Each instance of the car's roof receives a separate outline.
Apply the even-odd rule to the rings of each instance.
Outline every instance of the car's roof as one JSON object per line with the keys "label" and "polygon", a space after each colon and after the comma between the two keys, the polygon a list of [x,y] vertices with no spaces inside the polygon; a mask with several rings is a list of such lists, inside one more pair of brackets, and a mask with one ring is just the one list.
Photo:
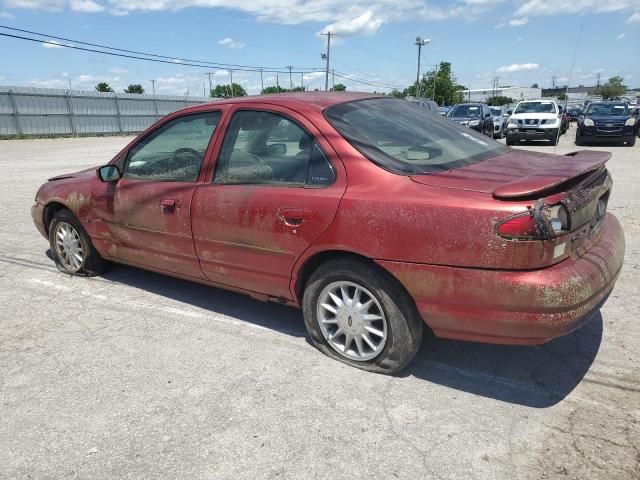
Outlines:
{"label": "car's roof", "polygon": [[300,92],[260,95],[240,97],[235,97],[227,99],[219,100],[189,108],[193,111],[210,109],[212,106],[219,105],[250,103],[261,103],[285,105],[290,107],[303,106],[323,110],[331,106],[342,103],[370,98],[389,98],[381,95],[359,92],[315,92]]}
{"label": "car's roof", "polygon": [[453,106],[461,106],[459,105],[467,106],[471,105],[472,106],[478,105],[482,105],[485,103],[483,102],[466,102],[464,103],[460,103]]}
{"label": "car's roof", "polygon": [[592,100],[591,105],[616,105],[628,103],[626,102],[621,100],[619,101],[593,101]]}

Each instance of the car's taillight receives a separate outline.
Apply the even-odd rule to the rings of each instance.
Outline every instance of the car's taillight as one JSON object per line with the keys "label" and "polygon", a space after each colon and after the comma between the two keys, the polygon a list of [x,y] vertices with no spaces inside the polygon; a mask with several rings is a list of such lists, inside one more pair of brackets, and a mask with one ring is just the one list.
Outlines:
{"label": "car's taillight", "polygon": [[568,233],[570,228],[568,215],[564,206],[559,204],[539,209],[535,208],[523,213],[507,218],[497,225],[497,233],[504,238],[525,240],[548,239]]}

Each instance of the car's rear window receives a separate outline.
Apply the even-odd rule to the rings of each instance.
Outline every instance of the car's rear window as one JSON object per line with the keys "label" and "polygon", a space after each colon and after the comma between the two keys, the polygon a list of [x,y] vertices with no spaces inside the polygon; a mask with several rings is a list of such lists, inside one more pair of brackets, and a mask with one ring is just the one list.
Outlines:
{"label": "car's rear window", "polygon": [[507,151],[507,147],[473,130],[460,126],[445,118],[429,114],[423,109],[405,100],[395,99],[376,98],[343,103],[330,107],[324,112],[327,119],[340,134],[365,156],[380,167],[398,174],[424,174],[457,168],[491,158]]}

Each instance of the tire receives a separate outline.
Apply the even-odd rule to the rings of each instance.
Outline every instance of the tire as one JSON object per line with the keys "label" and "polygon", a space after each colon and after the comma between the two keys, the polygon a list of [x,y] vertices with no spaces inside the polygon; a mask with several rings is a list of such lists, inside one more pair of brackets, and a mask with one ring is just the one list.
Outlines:
{"label": "tire", "polygon": [[559,129],[554,129],[552,133],[554,134],[550,137],[550,145],[554,146],[557,145],[559,138]]}
{"label": "tire", "polygon": [[506,144],[507,146],[511,146],[515,144],[515,143],[508,135],[506,138]]}
{"label": "tire", "polygon": [[[311,276],[304,290],[303,307],[305,326],[314,346],[331,358],[366,371],[385,374],[397,373],[410,363],[420,348],[424,325],[411,298],[397,281],[379,267],[352,258],[338,258],[321,265]],[[354,305],[372,304],[364,313],[371,317],[380,317],[381,320],[367,320],[379,334],[364,330],[365,321],[359,316],[357,306],[352,308],[346,300],[342,311],[327,293],[332,291],[342,299],[340,286],[345,286],[348,298],[356,298],[356,287],[360,289],[359,302]],[[347,342],[346,333],[336,334],[343,327],[352,330],[353,337],[346,352],[340,352],[339,338],[342,342],[342,349]],[[375,351],[361,335],[366,335],[379,350]],[[320,315],[327,317],[333,322],[321,322]],[[328,303],[334,312],[321,306]],[[381,335],[386,329],[386,339]],[[365,334],[357,334],[359,328]],[[331,342],[332,333],[336,342]]]}
{"label": "tire", "polygon": [[636,141],[636,137],[634,136],[629,138],[631,139],[627,141],[627,146],[632,147],[635,145]]}
{"label": "tire", "polygon": [[[51,253],[57,268],[62,272],[69,275],[94,276],[105,272],[110,263],[101,257],[92,244],[90,238],[76,217],[69,210],[63,209],[55,213],[49,225],[49,237]],[[66,254],[73,250],[69,249],[76,249],[82,259],[71,260]]]}
{"label": "tire", "polygon": [[576,130],[575,145],[578,146],[583,146],[584,144],[581,133],[580,129],[579,128]]}

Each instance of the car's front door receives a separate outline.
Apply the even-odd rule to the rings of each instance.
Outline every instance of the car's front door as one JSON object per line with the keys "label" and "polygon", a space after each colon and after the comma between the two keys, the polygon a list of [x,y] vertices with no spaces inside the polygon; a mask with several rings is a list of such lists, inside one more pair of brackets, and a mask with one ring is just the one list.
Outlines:
{"label": "car's front door", "polygon": [[238,109],[233,113],[221,145],[211,183],[199,186],[194,195],[192,210],[192,225],[196,250],[206,277],[215,282],[281,298],[292,298],[289,286],[293,267],[297,259],[331,224],[346,186],[346,181],[342,164],[328,142],[312,124],[299,114],[272,106],[264,109]]}
{"label": "car's front door", "polygon": [[122,178],[115,183],[101,183],[92,194],[93,206],[99,242],[108,243],[107,255],[117,260],[192,277],[203,278],[193,243],[190,216],[191,200],[199,179],[204,175],[203,166],[212,136],[222,114],[218,111],[182,115],[169,121],[146,136],[129,150],[122,165]]}

